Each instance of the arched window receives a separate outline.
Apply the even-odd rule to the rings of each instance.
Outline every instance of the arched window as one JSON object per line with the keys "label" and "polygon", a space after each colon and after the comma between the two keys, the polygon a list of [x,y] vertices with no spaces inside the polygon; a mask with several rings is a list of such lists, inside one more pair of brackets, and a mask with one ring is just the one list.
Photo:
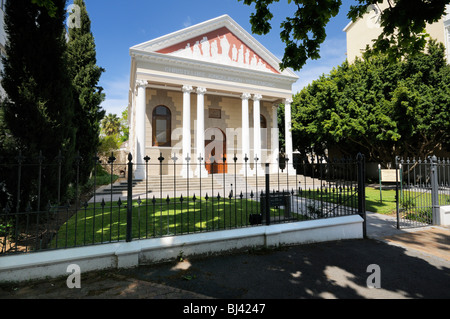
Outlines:
{"label": "arched window", "polygon": [[165,106],[156,106],[153,111],[152,118],[152,146],[160,146],[171,147],[171,111]]}
{"label": "arched window", "polygon": [[267,122],[266,118],[262,115],[260,115],[260,128],[267,128]]}

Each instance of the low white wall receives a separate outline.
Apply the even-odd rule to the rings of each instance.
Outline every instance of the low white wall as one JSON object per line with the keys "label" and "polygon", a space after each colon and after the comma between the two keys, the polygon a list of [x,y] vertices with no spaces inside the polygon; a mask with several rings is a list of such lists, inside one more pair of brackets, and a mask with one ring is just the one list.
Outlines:
{"label": "low white wall", "polygon": [[363,219],[359,216],[347,216],[328,219],[285,224],[236,229],[214,232],[160,238],[102,245],[13,256],[0,257],[0,282],[17,282],[29,280],[61,277],[71,275],[67,271],[67,267],[72,264],[78,265],[83,273],[102,269],[129,268],[141,265],[173,260],[179,255],[187,256],[213,254],[248,248],[265,247],[276,247],[282,245],[290,245],[350,239],[363,239]]}
{"label": "low white wall", "polygon": [[440,213],[439,221],[439,225],[444,226],[449,226],[450,224],[450,206],[441,206],[440,209],[439,213]]}

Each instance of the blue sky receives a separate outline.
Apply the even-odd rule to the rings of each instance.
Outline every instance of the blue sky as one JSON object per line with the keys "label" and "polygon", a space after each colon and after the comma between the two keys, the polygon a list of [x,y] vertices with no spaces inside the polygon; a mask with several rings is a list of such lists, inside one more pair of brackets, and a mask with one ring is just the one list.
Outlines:
{"label": "blue sky", "polygon": [[[102,76],[100,83],[106,94],[106,99],[102,106],[108,113],[121,114],[128,104],[128,96],[130,64],[129,48],[133,46],[211,19],[227,14],[246,30],[251,33],[249,18],[254,9],[237,0],[142,0],[85,0],[88,12],[92,22],[92,31],[96,41],[98,65],[106,69]],[[328,73],[346,60],[346,36],[343,30],[349,22],[347,16],[348,8],[355,0],[343,0],[343,5],[338,16],[331,21],[327,28],[327,39],[321,48],[321,60],[310,61],[298,74],[300,78],[294,88],[294,93],[324,73]],[[285,0],[280,0],[279,4],[275,2],[270,8],[274,15],[271,32],[264,36],[253,35],[259,42],[281,60],[284,52],[284,45],[279,37],[281,23],[285,17],[290,16],[295,8]],[[73,2],[69,0],[68,5]]]}

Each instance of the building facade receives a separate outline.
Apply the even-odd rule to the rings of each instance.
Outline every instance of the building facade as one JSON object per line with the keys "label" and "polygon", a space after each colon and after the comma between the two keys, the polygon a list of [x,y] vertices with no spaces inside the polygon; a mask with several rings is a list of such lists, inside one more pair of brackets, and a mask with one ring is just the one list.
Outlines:
{"label": "building facade", "polygon": [[[292,159],[291,111],[292,95],[292,86],[299,78],[290,70],[280,71],[279,60],[227,15],[205,22],[135,46],[130,49],[131,61],[129,107],[130,135],[130,150],[135,156],[136,169],[134,178],[143,179],[148,174],[160,174],[160,167],[144,167],[144,158],[158,159],[161,155],[166,159],[180,164],[175,173],[185,177],[201,176],[205,177],[212,173],[227,173],[236,156],[240,174],[244,172],[244,162],[250,163],[245,173],[250,175],[268,163],[273,171],[277,170],[279,151],[277,110],[280,104],[285,104],[286,157]],[[167,166],[162,172],[163,175],[175,174]]]}
{"label": "building facade", "polygon": [[[371,42],[380,35],[382,31],[380,24],[380,16],[382,11],[388,7],[387,1],[382,2],[384,3],[370,6],[367,13],[361,18],[354,22],[349,23],[344,30],[347,36],[347,58],[350,64],[358,57],[361,57],[368,44],[370,48],[373,42]],[[446,14],[442,19],[435,23],[427,25],[426,31],[430,36],[432,38],[445,45],[447,52],[447,60],[450,61],[450,5],[447,5]]]}

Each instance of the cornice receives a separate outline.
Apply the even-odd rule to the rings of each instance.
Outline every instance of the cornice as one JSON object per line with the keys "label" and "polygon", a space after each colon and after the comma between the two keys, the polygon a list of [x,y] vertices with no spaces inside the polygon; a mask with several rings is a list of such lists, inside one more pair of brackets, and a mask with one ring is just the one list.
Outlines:
{"label": "cornice", "polygon": [[141,44],[134,46],[130,48],[130,54],[139,52],[154,53],[157,51],[196,37],[201,35],[223,27],[228,28],[231,32],[265,60],[283,75],[296,77],[295,73],[291,70],[284,70],[282,73],[279,68],[280,60],[268,50],[251,35],[231,18],[227,15],[224,15],[217,18],[180,30]]}
{"label": "cornice", "polygon": [[154,52],[140,51],[136,50],[130,54],[137,61],[150,62],[162,66],[169,66],[174,68],[179,67],[183,67],[191,70],[195,72],[201,71],[204,72],[227,73],[236,76],[242,76],[252,78],[256,80],[262,80],[275,83],[293,84],[298,80],[298,76],[293,76],[282,74],[278,74],[232,66],[190,59],[183,58],[175,56],[167,55]]}

